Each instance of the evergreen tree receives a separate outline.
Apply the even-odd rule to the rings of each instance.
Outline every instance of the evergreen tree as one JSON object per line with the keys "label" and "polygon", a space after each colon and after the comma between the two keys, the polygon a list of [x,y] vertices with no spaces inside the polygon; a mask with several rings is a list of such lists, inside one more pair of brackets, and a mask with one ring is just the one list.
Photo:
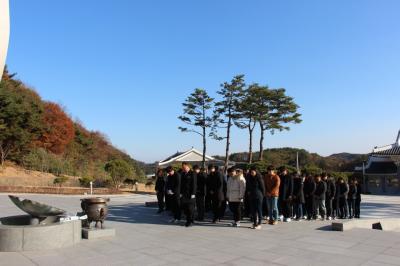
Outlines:
{"label": "evergreen tree", "polygon": [[[243,100],[245,83],[244,82],[244,75],[237,75],[230,82],[225,82],[221,85],[221,89],[217,93],[222,96],[222,100],[215,103],[214,118],[214,129],[215,129],[212,133],[213,137],[218,140],[226,139],[226,144],[224,166],[224,171],[226,171],[228,167],[231,136],[231,129],[234,124],[234,120],[239,116],[239,103]],[[226,135],[223,137],[217,135],[216,128],[222,128],[226,130]]]}
{"label": "evergreen tree", "polygon": [[264,136],[266,131],[270,131],[272,135],[277,131],[290,130],[289,123],[302,123],[301,116],[302,115],[297,112],[299,107],[294,101],[292,97],[286,95],[286,89],[271,89],[265,86],[254,85],[252,89],[257,110],[256,113],[256,118],[260,128],[260,145],[259,160],[263,160],[264,145]]}
{"label": "evergreen tree", "polygon": [[192,94],[188,96],[184,103],[182,103],[183,107],[183,115],[177,117],[182,121],[190,127],[178,127],[183,132],[192,132],[197,134],[202,137],[203,146],[202,163],[202,167],[205,167],[205,159],[207,147],[207,130],[213,126],[213,116],[209,114],[210,109],[212,109],[213,105],[213,100],[204,89],[196,88]]}
{"label": "evergreen tree", "polygon": [[249,164],[251,164],[253,160],[253,134],[257,121],[257,108],[254,87],[257,87],[257,84],[251,84],[248,88],[244,90],[244,96],[242,100],[238,103],[237,112],[234,118],[234,122],[236,126],[242,129],[247,129],[249,134],[249,140],[248,157],[247,159]]}

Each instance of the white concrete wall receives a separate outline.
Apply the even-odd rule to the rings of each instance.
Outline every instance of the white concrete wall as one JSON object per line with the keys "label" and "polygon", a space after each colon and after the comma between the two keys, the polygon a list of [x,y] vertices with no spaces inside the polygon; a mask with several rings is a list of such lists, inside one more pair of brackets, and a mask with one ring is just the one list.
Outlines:
{"label": "white concrete wall", "polygon": [[10,25],[9,22],[9,0],[0,0],[0,80],[2,75],[6,59],[9,40]]}

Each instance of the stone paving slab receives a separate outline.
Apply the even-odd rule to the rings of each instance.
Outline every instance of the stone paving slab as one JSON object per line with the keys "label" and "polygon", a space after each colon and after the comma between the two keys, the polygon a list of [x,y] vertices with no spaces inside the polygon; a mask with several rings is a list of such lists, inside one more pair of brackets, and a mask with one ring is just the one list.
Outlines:
{"label": "stone paving slab", "polygon": [[[110,203],[110,215],[105,225],[116,229],[116,237],[92,240],[83,240],[75,246],[63,249],[35,252],[0,253],[0,265],[108,265],[304,265],[400,265],[400,233],[361,229],[355,229],[344,232],[334,232],[329,230],[330,222],[302,222],[282,223],[275,226],[264,225],[261,231],[248,229],[252,223],[245,221],[242,228],[229,227],[229,219],[215,226],[209,222],[198,224],[191,228],[186,228],[181,225],[173,225],[168,223],[170,216],[166,214],[156,215],[156,208],[144,208],[144,202],[154,200],[154,196],[140,195],[112,195]],[[387,217],[400,217],[400,197],[380,197],[366,196],[364,203],[364,216],[373,219],[380,215]],[[80,196],[30,195],[26,197],[62,208],[71,213],[80,212]],[[0,195],[0,212],[3,216],[22,214],[8,199],[6,195]]]}

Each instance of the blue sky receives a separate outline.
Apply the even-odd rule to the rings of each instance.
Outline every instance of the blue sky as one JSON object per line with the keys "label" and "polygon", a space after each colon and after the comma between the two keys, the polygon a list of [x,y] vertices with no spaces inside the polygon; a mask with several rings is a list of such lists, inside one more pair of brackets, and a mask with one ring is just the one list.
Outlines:
{"label": "blue sky", "polygon": [[[247,83],[256,82],[274,87],[284,87],[300,106],[304,122],[289,131],[266,137],[265,147],[298,147],[324,155],[346,151],[358,153],[369,152],[374,145],[392,144],[400,126],[399,106],[400,92],[400,1],[395,0],[283,1],[250,1],[218,0],[186,1],[74,0],[62,1],[38,0],[34,1],[11,1],[11,36],[7,61],[10,71],[18,73],[18,77],[37,90],[44,99],[61,103],[72,117],[81,120],[87,128],[104,132],[114,144],[137,159],[148,162],[159,160],[177,151],[195,147],[201,150],[201,141],[197,135],[179,133],[177,128],[180,124],[177,118],[182,112],[181,102],[197,87],[205,88],[213,97],[221,82],[230,80],[236,74],[245,74]],[[248,146],[246,131],[234,129],[232,143],[232,151],[246,151]],[[209,141],[209,154],[223,154],[225,143]],[[258,131],[253,144],[258,147]]]}

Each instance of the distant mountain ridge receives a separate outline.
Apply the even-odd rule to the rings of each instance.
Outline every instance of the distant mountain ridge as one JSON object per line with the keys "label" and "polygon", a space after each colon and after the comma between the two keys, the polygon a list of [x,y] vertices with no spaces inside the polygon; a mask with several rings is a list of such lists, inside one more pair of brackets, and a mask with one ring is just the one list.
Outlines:
{"label": "distant mountain ridge", "polygon": [[[299,155],[299,162],[300,168],[319,168],[326,171],[345,172],[353,172],[355,166],[362,164],[363,161],[367,159],[368,154],[355,154],[344,152],[330,155],[325,157],[316,153],[312,153],[304,149],[300,149],[288,147],[282,148],[265,149],[263,159],[266,163],[277,166],[284,165],[296,167],[296,160],[297,152]],[[239,153],[234,153],[230,155],[230,160],[240,163],[247,163],[248,159],[248,152],[241,152]],[[253,153],[253,158],[258,159],[259,152]],[[222,159],[225,157],[216,155],[215,158]]]}

